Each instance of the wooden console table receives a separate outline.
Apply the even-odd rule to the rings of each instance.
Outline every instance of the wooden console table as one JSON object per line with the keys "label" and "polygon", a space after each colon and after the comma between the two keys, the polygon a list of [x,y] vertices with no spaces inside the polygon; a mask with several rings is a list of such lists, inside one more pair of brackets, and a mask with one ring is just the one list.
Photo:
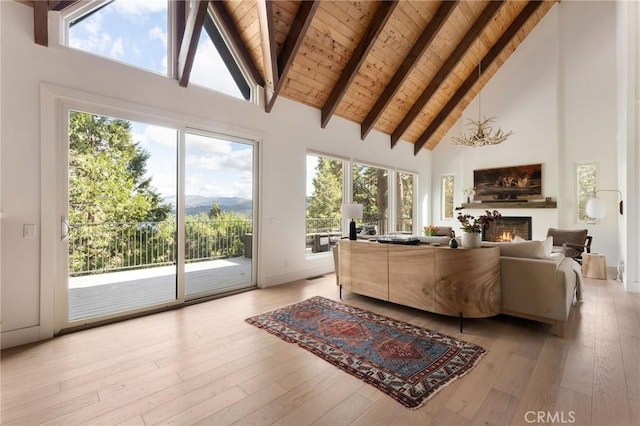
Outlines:
{"label": "wooden console table", "polygon": [[453,249],[444,246],[387,244],[372,242],[341,240],[338,247],[339,253],[339,284],[352,292],[440,314],[460,317],[460,328],[462,333],[462,318],[480,318],[494,316],[501,312],[500,260],[500,250],[497,246],[474,249],[457,248]]}

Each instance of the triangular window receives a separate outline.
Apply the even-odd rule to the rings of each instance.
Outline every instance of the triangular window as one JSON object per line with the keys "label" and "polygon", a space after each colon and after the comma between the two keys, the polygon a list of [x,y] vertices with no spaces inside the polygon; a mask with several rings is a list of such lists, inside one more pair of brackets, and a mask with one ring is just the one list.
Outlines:
{"label": "triangular window", "polygon": [[217,27],[209,15],[207,15],[200,37],[190,77],[190,82],[242,99],[251,100],[251,88]]}
{"label": "triangular window", "polygon": [[84,7],[72,13],[67,21],[67,43],[71,47],[139,67],[154,72],[167,75],[168,41],[168,25],[169,17],[167,0],[146,0],[142,1],[120,0],[115,0],[96,5],[92,4],[92,8]]}
{"label": "triangular window", "polygon": [[[69,12],[65,18],[67,33],[66,42],[68,46],[164,75],[169,75],[168,59],[178,53],[171,54],[169,41],[176,35],[170,33],[171,2],[166,0],[113,0],[87,3],[78,3],[80,6]],[[190,77],[191,83],[230,95],[240,99],[251,100],[251,86],[211,16],[207,14],[200,37]]]}

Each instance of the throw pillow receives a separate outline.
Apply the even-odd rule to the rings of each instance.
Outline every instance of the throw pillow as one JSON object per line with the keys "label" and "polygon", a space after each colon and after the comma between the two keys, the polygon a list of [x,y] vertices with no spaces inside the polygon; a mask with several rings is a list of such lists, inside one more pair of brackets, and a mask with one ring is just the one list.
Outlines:
{"label": "throw pillow", "polygon": [[552,253],[553,247],[553,237],[549,236],[543,241],[544,250],[546,257],[550,257]]}
{"label": "throw pillow", "polygon": [[512,242],[521,242],[528,241],[524,239],[517,235],[515,235],[515,236],[512,240]]}

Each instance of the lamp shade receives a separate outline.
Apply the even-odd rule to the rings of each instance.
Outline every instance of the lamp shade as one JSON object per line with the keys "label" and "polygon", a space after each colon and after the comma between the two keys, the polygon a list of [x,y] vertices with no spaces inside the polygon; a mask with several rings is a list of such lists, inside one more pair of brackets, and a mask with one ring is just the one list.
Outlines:
{"label": "lamp shade", "polygon": [[363,217],[363,204],[342,204],[342,215],[344,218],[359,219]]}
{"label": "lamp shade", "polygon": [[590,218],[600,219],[604,217],[606,212],[604,200],[599,198],[592,198],[587,201],[586,208],[586,213]]}

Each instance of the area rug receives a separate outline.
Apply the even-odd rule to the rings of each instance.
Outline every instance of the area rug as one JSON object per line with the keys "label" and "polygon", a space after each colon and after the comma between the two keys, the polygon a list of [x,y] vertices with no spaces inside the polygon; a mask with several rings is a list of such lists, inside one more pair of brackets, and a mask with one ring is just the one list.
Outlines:
{"label": "area rug", "polygon": [[471,370],[486,352],[482,347],[433,331],[322,297],[317,296],[302,302],[275,310],[247,319],[248,323],[265,330],[288,342],[295,343],[338,367],[348,373],[374,386],[410,409],[418,408],[438,391]]}

